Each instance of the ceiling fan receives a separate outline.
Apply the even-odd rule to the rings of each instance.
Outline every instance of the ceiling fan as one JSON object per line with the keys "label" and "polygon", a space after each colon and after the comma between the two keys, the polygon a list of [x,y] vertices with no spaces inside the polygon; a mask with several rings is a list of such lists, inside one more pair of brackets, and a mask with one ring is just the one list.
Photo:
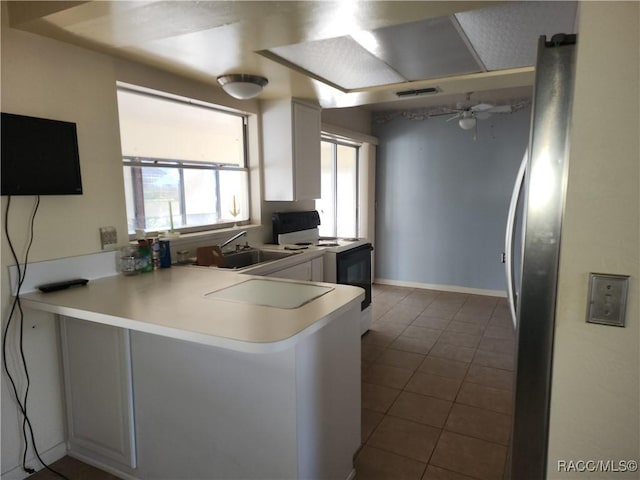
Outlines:
{"label": "ceiling fan", "polygon": [[462,104],[458,104],[456,109],[448,109],[448,113],[455,113],[455,115],[446,120],[448,122],[457,119],[460,127],[465,130],[471,129],[477,126],[477,120],[483,120],[489,118],[494,113],[512,113],[514,110],[512,105],[502,105],[496,106],[485,103],[481,103],[471,106],[463,106]]}

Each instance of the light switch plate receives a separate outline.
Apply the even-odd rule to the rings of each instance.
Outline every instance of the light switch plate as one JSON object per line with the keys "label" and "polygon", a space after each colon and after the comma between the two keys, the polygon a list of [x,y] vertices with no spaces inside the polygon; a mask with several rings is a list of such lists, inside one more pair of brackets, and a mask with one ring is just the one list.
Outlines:
{"label": "light switch plate", "polygon": [[625,275],[604,274],[598,273],[590,273],[589,278],[589,293],[588,297],[587,322],[613,326],[625,327],[625,315],[629,276]]}
{"label": "light switch plate", "polygon": [[114,249],[117,245],[117,232],[115,227],[100,227],[99,232],[100,230],[101,248],[104,250],[110,250]]}

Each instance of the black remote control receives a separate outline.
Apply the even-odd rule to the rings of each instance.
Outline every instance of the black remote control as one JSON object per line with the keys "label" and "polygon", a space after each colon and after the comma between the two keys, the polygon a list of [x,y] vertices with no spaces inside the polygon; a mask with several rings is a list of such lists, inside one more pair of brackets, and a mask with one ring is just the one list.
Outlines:
{"label": "black remote control", "polygon": [[82,286],[86,285],[89,281],[88,279],[73,279],[64,281],[45,284],[37,286],[40,291],[45,293],[57,291],[65,289],[76,286]]}

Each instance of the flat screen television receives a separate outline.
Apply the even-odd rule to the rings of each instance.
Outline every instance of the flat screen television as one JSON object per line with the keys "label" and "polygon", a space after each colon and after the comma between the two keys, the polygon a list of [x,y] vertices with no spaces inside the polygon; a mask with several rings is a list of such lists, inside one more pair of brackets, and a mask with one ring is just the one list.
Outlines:
{"label": "flat screen television", "polygon": [[75,123],[26,116],[2,112],[1,116],[0,131],[1,195],[75,195],[82,194],[82,188],[76,127]]}

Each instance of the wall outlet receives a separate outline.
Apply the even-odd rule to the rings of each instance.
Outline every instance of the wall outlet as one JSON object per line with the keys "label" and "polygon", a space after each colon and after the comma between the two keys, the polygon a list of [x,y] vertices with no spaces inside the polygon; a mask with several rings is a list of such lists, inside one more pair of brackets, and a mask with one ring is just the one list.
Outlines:
{"label": "wall outlet", "polygon": [[117,232],[115,227],[100,227],[99,230],[100,234],[101,246],[102,250],[110,250],[114,249],[117,245]]}

